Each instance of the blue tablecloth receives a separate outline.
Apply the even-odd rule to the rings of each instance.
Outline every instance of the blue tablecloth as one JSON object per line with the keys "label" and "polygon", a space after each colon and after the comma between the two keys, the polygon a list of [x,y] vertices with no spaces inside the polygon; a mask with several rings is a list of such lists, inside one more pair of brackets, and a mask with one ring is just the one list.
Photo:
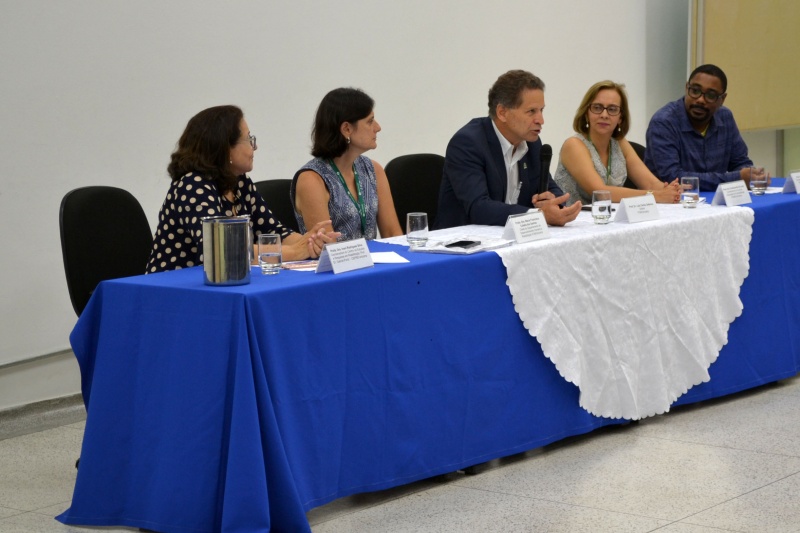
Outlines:
{"label": "blue tablecloth", "polygon": [[[741,297],[744,308],[741,316],[731,325],[727,345],[721,350],[719,358],[709,369],[711,381],[691,389],[674,404],[681,405],[729,394],[788,377],[800,371],[800,194],[770,194],[763,196],[752,196],[753,202],[747,206],[754,208],[755,214],[750,252],[750,274],[742,286]],[[772,186],[783,186],[783,178],[773,178]],[[700,193],[710,203],[714,192]]]}
{"label": "blue tablecloth", "polygon": [[[564,381],[516,316],[505,282],[505,270],[497,254],[483,253],[467,257],[410,253],[403,247],[371,242],[371,251],[395,250],[412,262],[334,275],[285,271],[277,276],[263,276],[254,269],[252,284],[235,287],[204,287],[200,268],[102,282],[72,333],[71,342],[81,369],[88,416],[72,507],[58,518],[68,524],[133,526],[165,532],[309,531],[306,510],[349,494],[384,489],[541,446],[618,421],[594,417],[578,406],[578,388]],[[743,315],[730,326],[729,342],[710,369],[711,381],[690,390],[677,403],[692,403],[795,375],[800,368],[800,196],[771,195],[754,198],[755,217],[749,276],[742,287]]]}

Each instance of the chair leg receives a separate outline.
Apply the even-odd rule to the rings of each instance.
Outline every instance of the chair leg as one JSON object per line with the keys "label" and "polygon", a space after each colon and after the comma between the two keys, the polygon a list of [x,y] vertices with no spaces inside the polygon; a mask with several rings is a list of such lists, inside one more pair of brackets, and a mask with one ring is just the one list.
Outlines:
{"label": "chair leg", "polygon": [[463,473],[468,476],[471,476],[479,474],[482,468],[481,467],[487,463],[481,463],[479,464],[473,465],[462,469]]}

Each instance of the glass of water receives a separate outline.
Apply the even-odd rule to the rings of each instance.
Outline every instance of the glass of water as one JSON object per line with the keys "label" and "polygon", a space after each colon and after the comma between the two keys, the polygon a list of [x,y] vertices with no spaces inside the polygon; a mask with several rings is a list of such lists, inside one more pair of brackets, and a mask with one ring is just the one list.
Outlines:
{"label": "glass of water", "polygon": [[750,186],[751,192],[755,195],[761,195],[765,194],[769,181],[770,176],[764,167],[749,167],[750,179]]}
{"label": "glass of water", "polygon": [[282,263],[281,239],[279,234],[260,234],[258,237],[258,260],[263,274],[271,275],[280,273]]}
{"label": "glass of water", "polygon": [[419,212],[407,213],[406,237],[410,247],[423,247],[426,245],[428,238],[428,221],[426,213]]}
{"label": "glass of water", "polygon": [[681,202],[684,208],[696,208],[699,201],[699,177],[680,177],[681,195]]}
{"label": "glass of water", "polygon": [[606,224],[610,222],[611,212],[611,192],[606,190],[595,190],[592,194],[592,216],[595,224]]}

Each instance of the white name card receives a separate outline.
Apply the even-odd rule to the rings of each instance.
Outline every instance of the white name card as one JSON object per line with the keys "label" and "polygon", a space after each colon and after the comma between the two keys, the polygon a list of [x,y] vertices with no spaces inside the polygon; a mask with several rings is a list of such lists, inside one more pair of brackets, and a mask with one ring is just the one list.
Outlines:
{"label": "white name card", "polygon": [[800,189],[800,172],[792,172],[785,182],[784,186],[782,190],[783,193],[797,193]]}
{"label": "white name card", "polygon": [[634,223],[653,220],[658,220],[660,217],[656,204],[655,197],[650,194],[646,195],[620,199],[621,201],[615,217],[615,222],[623,222]]}
{"label": "white name card", "polygon": [[354,240],[336,243],[325,244],[315,273],[326,272],[332,270],[336,274],[374,266],[372,258],[365,239],[362,238]]}
{"label": "white name card", "polygon": [[752,199],[745,183],[742,179],[731,182],[719,184],[712,200],[712,205],[721,205],[734,206],[751,203]]}
{"label": "white name card", "polygon": [[508,240],[514,240],[519,244],[548,238],[550,237],[548,227],[543,212],[538,211],[509,216],[505,226],[502,238]]}

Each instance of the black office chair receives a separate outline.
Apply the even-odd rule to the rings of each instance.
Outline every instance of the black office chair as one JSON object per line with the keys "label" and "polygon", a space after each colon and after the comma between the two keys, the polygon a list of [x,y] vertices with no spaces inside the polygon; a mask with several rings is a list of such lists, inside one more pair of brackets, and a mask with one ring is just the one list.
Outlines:
{"label": "black office chair", "polygon": [[635,142],[631,141],[629,141],[629,142],[641,160],[644,161],[645,157],[645,152],[646,150],[645,146]]}
{"label": "black office chair", "polygon": [[[633,141],[629,141],[629,142],[641,160],[644,161],[646,148],[642,145]],[[630,178],[627,178],[623,186],[628,188],[637,189],[636,185],[632,181]]]}
{"label": "black office chair", "polygon": [[79,317],[97,285],[104,280],[145,274],[153,239],[150,227],[142,207],[132,194],[122,189],[108,186],[89,186],[75,189],[67,193],[61,201],[59,218],[62,253],[68,289],[74,310]]}
{"label": "black office chair", "polygon": [[291,179],[274,179],[255,182],[254,184],[259,193],[264,199],[272,212],[283,225],[288,227],[299,233],[299,227],[295,216],[293,207],[290,196]]}
{"label": "black office chair", "polygon": [[[60,207],[59,220],[62,253],[69,295],[75,312],[80,316],[98,284],[105,280],[144,274],[152,245],[152,234],[145,214],[140,204],[132,194],[122,189],[108,186],[88,186],[72,190],[63,197]],[[78,469],[80,459],[74,465]]]}
{"label": "black office chair", "polygon": [[445,157],[435,154],[410,154],[393,158],[385,167],[393,198],[395,208],[401,227],[405,228],[406,216],[409,212],[427,212],[429,227],[433,227],[437,212],[439,191],[442,177]]}

